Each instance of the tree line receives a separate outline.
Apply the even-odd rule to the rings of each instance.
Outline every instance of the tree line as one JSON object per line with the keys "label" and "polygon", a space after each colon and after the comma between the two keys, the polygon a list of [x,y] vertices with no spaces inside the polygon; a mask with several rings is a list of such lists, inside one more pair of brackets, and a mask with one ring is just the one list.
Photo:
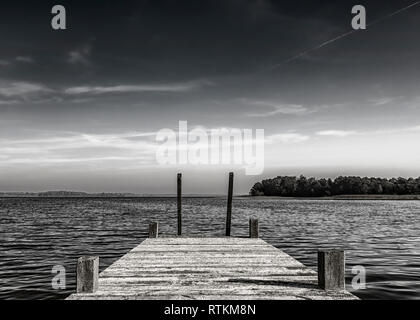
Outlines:
{"label": "tree line", "polygon": [[393,179],[351,176],[340,176],[334,179],[325,179],[307,178],[302,175],[300,177],[290,176],[281,176],[271,179],[267,179],[257,183],[250,189],[250,196],[272,196],[295,197],[318,197],[338,195],[405,195],[420,194],[420,178],[391,178]]}

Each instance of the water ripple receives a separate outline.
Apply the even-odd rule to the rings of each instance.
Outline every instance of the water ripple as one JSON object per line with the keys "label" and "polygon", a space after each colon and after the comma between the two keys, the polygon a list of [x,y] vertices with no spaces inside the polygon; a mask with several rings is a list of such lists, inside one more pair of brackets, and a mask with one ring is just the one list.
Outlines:
{"label": "water ripple", "polygon": [[[57,199],[22,198],[18,199],[0,199],[0,221],[1,231],[0,254],[0,299],[62,299],[75,291],[75,270],[77,257],[84,255],[99,255],[101,271],[146,238],[149,221],[159,221],[161,234],[172,235],[176,234],[176,204],[174,199],[167,198],[75,199]],[[420,299],[420,201],[369,201],[291,200],[235,198],[234,203],[232,230],[234,236],[247,236],[249,217],[258,217],[260,221],[260,232],[263,239],[283,250],[310,267],[316,269],[316,251],[321,248],[341,248],[346,250],[346,275],[347,289],[363,299]],[[226,198],[184,198],[183,203],[183,233],[189,235],[222,236],[224,232]],[[351,286],[351,268],[357,265],[365,266],[367,273],[367,289],[354,291]],[[66,290],[54,290],[51,286],[52,275],[51,270],[54,265],[63,265],[66,269]]]}

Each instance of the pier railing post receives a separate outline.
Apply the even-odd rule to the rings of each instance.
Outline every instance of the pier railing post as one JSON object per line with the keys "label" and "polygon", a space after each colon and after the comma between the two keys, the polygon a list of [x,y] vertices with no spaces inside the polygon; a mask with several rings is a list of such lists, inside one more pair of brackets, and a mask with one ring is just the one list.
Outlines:
{"label": "pier railing post", "polygon": [[328,290],[345,290],[345,252],[338,250],[318,250],[318,284],[321,289]]}
{"label": "pier railing post", "polygon": [[99,268],[99,257],[80,257],[77,262],[77,293],[93,293],[97,290],[98,286]]}
{"label": "pier railing post", "polygon": [[158,238],[158,222],[154,222],[149,224],[149,238]]}
{"label": "pier railing post", "polygon": [[259,230],[258,219],[252,218],[249,221],[249,237],[252,238],[258,238],[259,236]]}
{"label": "pier railing post", "polygon": [[226,236],[230,236],[231,234],[231,223],[232,207],[233,187],[234,172],[230,172],[229,175],[228,198],[227,203],[227,209],[226,228]]}
{"label": "pier railing post", "polygon": [[180,172],[177,176],[177,233],[179,237],[182,233],[182,208],[181,204],[182,198],[182,175]]}

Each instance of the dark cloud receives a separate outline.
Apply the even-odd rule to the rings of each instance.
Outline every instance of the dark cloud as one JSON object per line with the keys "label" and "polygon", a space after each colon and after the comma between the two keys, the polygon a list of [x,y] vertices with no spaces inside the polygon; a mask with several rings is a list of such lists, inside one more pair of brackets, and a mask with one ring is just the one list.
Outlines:
{"label": "dark cloud", "polygon": [[[304,157],[308,149],[317,154],[318,163],[323,161],[326,152],[334,152],[340,145],[339,141],[332,141],[332,136],[348,139],[349,149],[341,153],[358,153],[380,144],[383,134],[410,135],[405,141],[412,141],[414,131],[403,129],[416,127],[419,118],[420,44],[417,37],[420,26],[420,5],[411,9],[303,55],[298,55],[351,30],[351,9],[355,2],[350,0],[334,1],[295,0],[291,1],[249,0],[176,1],[172,0],[126,1],[61,1],[67,10],[68,30],[56,31],[51,28],[51,9],[57,1],[2,1],[0,17],[0,145],[3,149],[1,173],[12,174],[30,163],[28,153],[38,148],[38,155],[31,158],[42,162],[42,170],[47,184],[66,173],[54,174],[55,167],[77,171],[82,181],[83,164],[64,162],[72,151],[83,160],[87,153],[76,148],[68,153],[61,150],[54,164],[41,153],[43,142],[25,146],[21,151],[13,147],[14,140],[41,137],[50,144],[51,137],[66,138],[70,132],[77,143],[85,139],[84,134],[119,135],[132,131],[151,132],[167,127],[176,127],[179,120],[188,120],[191,124],[210,127],[263,128],[270,135],[297,142],[298,146],[283,146],[291,158],[280,158],[290,163]],[[414,2],[400,0],[384,1],[357,1],[367,7],[368,22],[388,15]],[[108,154],[113,161],[106,165],[98,158],[98,166],[108,169],[125,165]],[[360,139],[371,132],[372,138]],[[131,159],[131,151],[127,151],[127,159]]]}

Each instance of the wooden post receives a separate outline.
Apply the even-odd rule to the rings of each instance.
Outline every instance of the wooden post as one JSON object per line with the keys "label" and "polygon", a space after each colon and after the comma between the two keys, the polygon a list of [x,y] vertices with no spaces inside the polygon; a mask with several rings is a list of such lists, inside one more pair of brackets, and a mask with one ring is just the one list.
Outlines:
{"label": "wooden post", "polygon": [[227,205],[227,209],[226,228],[226,236],[230,236],[231,234],[231,222],[232,206],[233,186],[234,173],[230,171],[229,176],[228,196]]}
{"label": "wooden post", "polygon": [[251,218],[249,221],[249,234],[250,238],[258,238],[259,236],[259,230],[258,219]]}
{"label": "wooden post", "polygon": [[99,266],[99,257],[80,257],[77,262],[77,293],[93,293],[97,290],[98,286]]}
{"label": "wooden post", "polygon": [[181,204],[182,198],[182,175],[180,172],[177,176],[177,233],[179,237],[182,233],[182,208]]}
{"label": "wooden post", "polygon": [[149,224],[149,238],[158,238],[158,222],[154,222]]}
{"label": "wooden post", "polygon": [[319,287],[325,290],[345,290],[345,252],[337,250],[318,250],[318,283]]}

